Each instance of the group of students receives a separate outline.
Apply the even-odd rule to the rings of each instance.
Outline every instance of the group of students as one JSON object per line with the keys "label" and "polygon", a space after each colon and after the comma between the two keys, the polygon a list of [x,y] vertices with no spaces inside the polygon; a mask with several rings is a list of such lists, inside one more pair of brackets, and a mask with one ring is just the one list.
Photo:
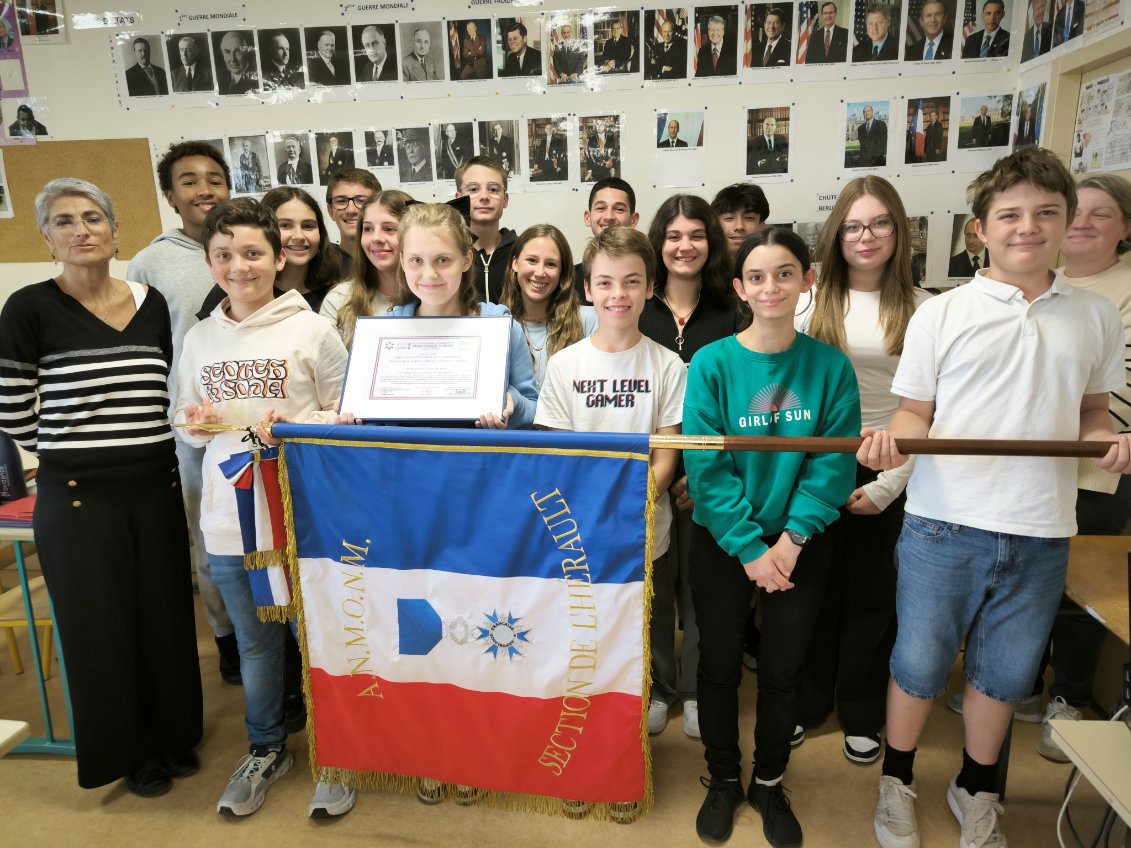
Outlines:
{"label": "group of students", "polygon": [[[367,172],[340,172],[327,188],[327,203],[343,234],[336,256],[316,201],[297,188],[275,189],[261,200],[227,200],[228,166],[212,148],[192,142],[172,146],[157,168],[162,188],[183,223],[137,255],[121,287],[107,273],[118,229],[108,197],[80,181],[53,181],[37,200],[40,230],[65,267],[60,276],[12,295],[0,316],[0,426],[42,456],[35,532],[72,674],[80,786],[98,786],[125,775],[131,791],[155,796],[198,767],[200,689],[170,680],[196,662],[195,642],[184,640],[175,662],[137,653],[154,626],[153,605],[189,611],[186,546],[166,531],[160,568],[132,520],[99,530],[110,560],[123,545],[133,551],[131,586],[151,570],[167,573],[158,598],[150,586],[96,595],[121,621],[87,680],[90,573],[88,537],[118,507],[110,489],[85,493],[103,512],[78,507],[94,472],[113,460],[123,483],[154,472],[133,462],[136,452],[167,466],[173,450],[168,428],[152,420],[111,454],[81,410],[109,405],[107,427],[140,402],[103,396],[80,408],[52,396],[50,364],[78,351],[120,368],[108,339],[140,330],[140,315],[169,303],[172,320],[154,315],[158,343],[145,345],[151,419],[170,408],[181,435],[172,489],[183,486],[198,554],[197,575],[226,676],[244,684],[249,746],[217,805],[224,814],[249,815],[293,762],[285,741],[302,704],[288,671],[285,626],[258,621],[244,569],[234,492],[218,465],[241,448],[239,433],[215,433],[207,424],[354,420],[337,406],[357,320],[374,316],[513,315],[505,409],[484,411],[475,426],[627,432],[865,438],[858,454],[653,450],[658,497],[653,538],[652,688],[646,727],[659,734],[678,700],[685,734],[702,739],[710,778],[695,829],[705,842],[725,842],[744,798],[762,815],[765,837],[775,846],[800,845],[803,832],[781,784],[792,749],[835,710],[844,733],[843,754],[857,764],[884,760],[874,830],[884,848],[917,847],[913,755],[929,711],[966,636],[965,751],[946,797],[962,826],[962,845],[1004,845],[992,775],[1013,705],[1030,696],[1063,587],[1068,537],[1075,533],[1076,463],[1070,460],[920,456],[913,467],[897,449],[900,437],[1098,439],[1116,443],[1101,461],[1096,508],[1121,528],[1131,514],[1131,436],[1125,436],[1122,351],[1131,331],[1131,275],[1117,257],[1131,247],[1131,187],[1117,178],[1091,177],[1079,190],[1054,154],[1030,148],[1004,158],[970,185],[978,232],[995,259],[971,284],[934,298],[913,286],[908,219],[896,189],[877,176],[847,183],[818,239],[819,287],[806,243],[790,229],[766,226],[768,204],[757,186],[723,188],[711,204],[691,194],[670,197],[640,233],[632,187],[616,177],[595,183],[583,218],[593,233],[578,267],[560,230],[538,224],[518,234],[499,225],[508,200],[506,170],[486,156],[471,159],[456,173],[457,199],[449,204],[421,204],[402,191],[381,191]],[[755,655],[758,678],[753,777],[742,791],[738,704],[744,652]],[[343,815],[356,804],[353,787],[319,782],[308,810],[315,817]],[[106,657],[120,657],[118,698],[100,704]],[[594,397],[587,387],[608,377],[633,388],[631,398]],[[1049,712],[1064,716],[1087,703],[1054,686]],[[65,302],[72,324],[69,339],[42,331]],[[461,793],[422,780],[419,795],[428,804]],[[178,703],[157,717],[140,706],[171,690]],[[171,366],[168,395],[149,373],[163,361]],[[128,508],[144,513],[148,479]],[[1049,272],[1059,250],[1069,259],[1065,271]],[[68,561],[81,544],[87,562],[81,569]],[[164,497],[166,529],[178,520]],[[760,627],[751,606],[760,593]]]}

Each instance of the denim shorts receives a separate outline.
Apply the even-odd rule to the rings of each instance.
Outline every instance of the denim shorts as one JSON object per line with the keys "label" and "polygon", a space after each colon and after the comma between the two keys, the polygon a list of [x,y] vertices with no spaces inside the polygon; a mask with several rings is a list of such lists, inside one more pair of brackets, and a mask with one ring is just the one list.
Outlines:
{"label": "denim shorts", "polygon": [[988,531],[907,514],[896,550],[898,633],[890,664],[892,677],[901,690],[912,697],[927,700],[937,698],[945,691],[950,670],[964,637],[966,641],[964,668],[967,679],[980,692],[998,701],[1013,703],[1028,698],[1064,587],[1068,558],[1069,538],[1039,538]]}

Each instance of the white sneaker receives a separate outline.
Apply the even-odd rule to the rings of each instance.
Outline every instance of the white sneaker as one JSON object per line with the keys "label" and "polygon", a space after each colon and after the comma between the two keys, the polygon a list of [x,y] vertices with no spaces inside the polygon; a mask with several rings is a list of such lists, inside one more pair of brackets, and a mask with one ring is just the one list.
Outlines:
{"label": "white sneaker", "polygon": [[240,761],[231,777],[224,793],[217,806],[218,813],[234,816],[247,816],[257,811],[263,804],[270,785],[289,771],[294,761],[290,752],[284,747],[279,750],[269,750],[265,745],[252,745],[249,754]]}
{"label": "white sneaker", "polygon": [[320,781],[317,785],[308,808],[309,818],[329,818],[343,815],[351,810],[356,802],[357,794],[355,789],[341,784]]}
{"label": "white sneaker", "polygon": [[683,731],[688,737],[697,739],[701,738],[699,723],[697,700],[685,700],[683,703]]}
{"label": "white sneaker", "polygon": [[790,744],[791,748],[795,748],[801,745],[805,740],[806,736],[804,728],[800,725],[795,725],[794,732],[790,739]]}
{"label": "white sneaker", "polygon": [[651,699],[648,712],[648,729],[649,735],[659,735],[665,728],[668,721],[668,715],[669,705],[661,700]]}
{"label": "white sneaker", "polygon": [[1082,714],[1080,710],[1071,706],[1062,697],[1057,696],[1049,703],[1042,722],[1042,735],[1038,743],[1038,752],[1044,757],[1057,763],[1069,763],[1070,759],[1053,739],[1049,722],[1054,719],[1078,721],[1082,719]]}
{"label": "white sneaker", "polygon": [[915,800],[917,796],[914,784],[909,786],[904,784],[897,778],[881,774],[879,785],[879,798],[874,816],[874,828],[877,839],[882,848],[919,848],[920,839],[915,810]]}
{"label": "white sneaker", "polygon": [[998,825],[999,816],[1004,815],[1004,808],[999,802],[998,793],[979,792],[972,796],[964,789],[957,787],[956,782],[957,774],[950,782],[947,793],[948,806],[961,824],[960,848],[1006,848],[1007,842]]}

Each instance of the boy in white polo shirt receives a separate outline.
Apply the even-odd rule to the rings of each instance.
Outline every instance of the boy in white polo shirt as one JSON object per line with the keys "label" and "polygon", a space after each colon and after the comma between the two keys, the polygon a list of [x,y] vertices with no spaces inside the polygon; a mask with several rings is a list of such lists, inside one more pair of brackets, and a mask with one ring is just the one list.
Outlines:
{"label": "boy in white polo shirt", "polygon": [[[915,848],[920,844],[914,809],[913,755],[935,699],[944,692],[949,671],[965,637],[964,747],[962,768],[947,788],[947,801],[962,827],[960,846],[1005,846],[997,818],[1003,811],[994,789],[997,759],[1015,703],[1027,697],[1065,582],[1069,537],[1075,534],[1076,459],[959,456],[919,456],[909,483],[905,522],[897,549],[899,633],[892,657],[887,716],[887,745],[874,824],[878,842],[886,848]],[[898,438],[1082,439],[1115,442],[1098,465],[1120,473],[1131,473],[1131,436],[1115,436],[1107,409],[1108,392],[1124,386],[1122,325],[1115,308],[1103,298],[1072,287],[1050,269],[1077,204],[1070,173],[1052,152],[1029,147],[1002,159],[968,187],[977,233],[994,260],[968,284],[925,303],[911,319],[892,391],[901,401],[887,431],[867,431],[857,459],[872,469],[894,468],[907,460],[897,450]]]}

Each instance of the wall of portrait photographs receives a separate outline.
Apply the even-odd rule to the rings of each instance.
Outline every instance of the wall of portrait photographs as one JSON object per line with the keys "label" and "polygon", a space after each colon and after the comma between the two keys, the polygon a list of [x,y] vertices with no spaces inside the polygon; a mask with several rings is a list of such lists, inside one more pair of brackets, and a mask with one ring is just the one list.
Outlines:
{"label": "wall of portrait photographs", "polygon": [[[917,274],[925,285],[952,285],[951,258],[963,247],[964,187],[971,177],[1017,145],[1043,143],[1049,71],[1055,58],[1127,27],[1129,0],[805,0],[645,6],[614,3],[594,10],[551,0],[540,6],[443,0],[345,4],[323,9],[298,0],[252,0],[230,10],[179,8],[146,0],[132,27],[85,28],[26,37],[19,57],[23,99],[3,99],[2,142],[31,144],[38,138],[148,137],[156,155],[171,142],[189,138],[212,141],[230,161],[236,194],[256,195],[280,184],[300,184],[319,197],[334,170],[360,166],[423,200],[452,196],[456,167],[472,155],[487,153],[502,161],[510,176],[510,203],[502,224],[518,229],[549,219],[579,248],[588,234],[581,221],[591,184],[605,176],[622,176],[635,186],[643,224],[665,197],[680,190],[710,196],[729,183],[748,179],[765,187],[774,222],[795,225],[812,240],[845,179],[872,172],[894,180],[914,223]],[[177,225],[171,211],[162,209],[167,226]]]}

